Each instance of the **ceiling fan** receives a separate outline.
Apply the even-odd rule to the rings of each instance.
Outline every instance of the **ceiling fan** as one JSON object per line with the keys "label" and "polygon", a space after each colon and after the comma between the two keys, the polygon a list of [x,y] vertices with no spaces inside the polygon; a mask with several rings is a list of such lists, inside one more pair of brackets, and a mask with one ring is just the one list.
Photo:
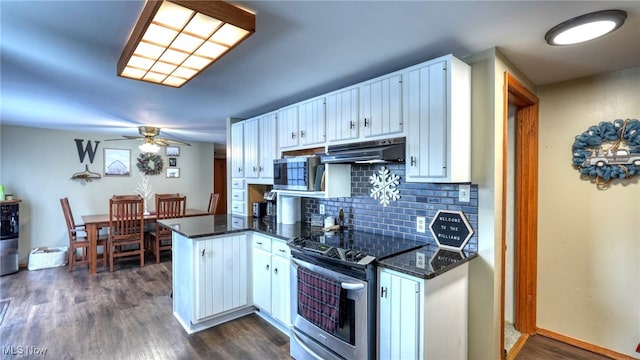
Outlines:
{"label": "ceiling fan", "polygon": [[153,153],[157,152],[160,146],[181,145],[191,146],[190,144],[185,142],[163,138],[157,137],[160,133],[160,128],[156,127],[148,126],[139,126],[138,129],[140,136],[133,136],[123,135],[124,139],[106,139],[105,141],[137,140],[144,139],[144,144],[140,145],[139,148],[142,152]]}

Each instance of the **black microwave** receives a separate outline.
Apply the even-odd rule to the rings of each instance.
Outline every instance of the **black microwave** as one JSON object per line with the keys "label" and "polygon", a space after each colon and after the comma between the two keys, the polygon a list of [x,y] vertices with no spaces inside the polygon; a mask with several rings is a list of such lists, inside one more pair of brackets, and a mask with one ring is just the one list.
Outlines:
{"label": "black microwave", "polygon": [[311,155],[309,156],[302,156],[288,157],[274,160],[274,180],[273,189],[280,190],[314,191],[315,185],[316,171],[320,162],[320,156]]}

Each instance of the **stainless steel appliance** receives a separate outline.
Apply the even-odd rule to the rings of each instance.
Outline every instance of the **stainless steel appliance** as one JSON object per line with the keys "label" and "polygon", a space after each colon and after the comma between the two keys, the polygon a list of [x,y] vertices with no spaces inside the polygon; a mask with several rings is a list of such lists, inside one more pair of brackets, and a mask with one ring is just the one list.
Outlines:
{"label": "stainless steel appliance", "polygon": [[19,268],[18,260],[19,254],[19,249],[18,245],[19,239],[19,203],[12,203],[8,204],[0,204],[0,276],[17,272]]}
{"label": "stainless steel appliance", "polygon": [[387,139],[336,145],[331,145],[327,147],[327,153],[321,156],[321,163],[375,163],[398,162],[404,162],[406,150],[404,137]]}
{"label": "stainless steel appliance", "polygon": [[312,359],[376,359],[376,259],[381,259],[416,248],[423,244],[415,242],[398,242],[386,236],[355,232],[345,232],[332,235],[320,235],[297,238],[289,242],[292,254],[291,267],[291,290],[292,334],[290,344],[290,355],[297,360]]}
{"label": "stainless steel appliance", "polygon": [[308,156],[300,156],[288,157],[274,160],[274,182],[273,189],[282,190],[314,191],[315,185],[316,170],[320,162],[320,156],[310,155]]}
{"label": "stainless steel appliance", "polygon": [[266,214],[267,203],[265,202],[254,202],[252,205],[252,213],[254,218],[261,218],[265,216]]}
{"label": "stainless steel appliance", "polygon": [[277,222],[277,191],[271,190],[264,194],[264,199],[266,200],[267,204],[265,220],[272,222]]}

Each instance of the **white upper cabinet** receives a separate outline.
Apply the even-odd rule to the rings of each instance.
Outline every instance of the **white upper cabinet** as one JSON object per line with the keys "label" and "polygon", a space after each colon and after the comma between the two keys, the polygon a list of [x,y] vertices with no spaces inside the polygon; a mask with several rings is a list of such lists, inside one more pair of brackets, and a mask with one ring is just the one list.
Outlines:
{"label": "white upper cabinet", "polygon": [[298,105],[298,113],[299,145],[305,147],[313,145],[324,145],[326,139],[325,122],[325,98],[321,97],[313,100],[302,102]]}
{"label": "white upper cabinet", "polygon": [[278,130],[279,148],[288,150],[300,148],[307,148],[315,146],[323,146],[326,138],[325,129],[325,99],[322,97],[309,100],[278,110],[277,117]]}
{"label": "white upper cabinet", "polygon": [[359,119],[361,136],[366,138],[399,133],[403,132],[402,91],[402,75],[397,73],[396,74],[379,78],[363,84],[360,88],[360,115]]}
{"label": "white upper cabinet", "polygon": [[470,182],[470,138],[471,115],[470,111],[471,71],[470,66],[450,55],[407,68],[405,78],[407,91],[405,116],[408,123],[406,172],[408,182]]}
{"label": "white upper cabinet", "polygon": [[244,122],[244,141],[246,145],[244,149],[245,178],[250,179],[261,179],[263,183],[273,183],[273,159],[277,158],[276,137],[276,112],[249,119]]}
{"label": "white upper cabinet", "polygon": [[243,178],[244,176],[244,123],[242,122],[231,124],[231,168],[231,178]]}
{"label": "white upper cabinet", "polygon": [[293,148],[298,146],[299,131],[298,124],[298,105],[295,105],[280,109],[277,112],[278,145],[280,149]]}
{"label": "white upper cabinet", "polygon": [[403,133],[403,94],[402,72],[396,72],[357,85],[352,87],[334,92],[327,95],[327,142],[343,142],[361,140],[372,138],[383,138],[389,135]]}
{"label": "white upper cabinet", "polygon": [[328,94],[326,98],[326,112],[327,134],[327,140],[331,142],[344,140],[357,139],[359,135],[358,132],[358,88],[355,87],[341,90]]}

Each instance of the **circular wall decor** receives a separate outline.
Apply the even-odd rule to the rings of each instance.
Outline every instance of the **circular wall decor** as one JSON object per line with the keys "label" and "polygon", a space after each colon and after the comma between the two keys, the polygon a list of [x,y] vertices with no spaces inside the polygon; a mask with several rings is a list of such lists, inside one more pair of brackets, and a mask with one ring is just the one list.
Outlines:
{"label": "circular wall decor", "polygon": [[573,157],[572,164],[583,176],[593,179],[600,188],[606,188],[613,179],[629,179],[640,174],[640,121],[636,119],[617,119],[612,122],[603,122],[592,126],[586,131],[576,136],[572,148]]}
{"label": "circular wall decor", "polygon": [[145,153],[141,153],[137,159],[137,168],[145,175],[158,175],[162,173],[164,165],[164,163],[160,155]]}

